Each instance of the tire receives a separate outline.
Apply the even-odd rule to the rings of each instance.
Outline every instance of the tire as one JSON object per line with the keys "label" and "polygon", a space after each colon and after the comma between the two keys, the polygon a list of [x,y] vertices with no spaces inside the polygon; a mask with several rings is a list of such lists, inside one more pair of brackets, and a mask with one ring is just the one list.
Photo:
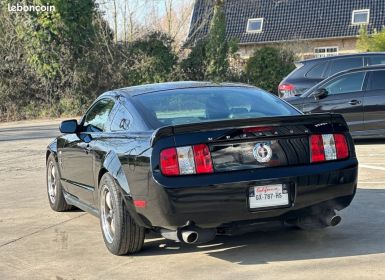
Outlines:
{"label": "tire", "polygon": [[142,226],[137,225],[127,210],[120,191],[119,187],[113,177],[108,172],[101,177],[99,188],[99,198],[100,220],[100,224],[105,244],[110,252],[115,255],[121,255],[132,254],[140,251],[143,246],[145,234],[145,230]]}
{"label": "tire", "polygon": [[50,154],[47,161],[46,174],[47,191],[48,199],[50,206],[54,211],[59,212],[67,211],[72,209],[72,205],[68,205],[64,197],[63,190],[60,179],[60,174],[58,170],[58,165],[53,154]]}

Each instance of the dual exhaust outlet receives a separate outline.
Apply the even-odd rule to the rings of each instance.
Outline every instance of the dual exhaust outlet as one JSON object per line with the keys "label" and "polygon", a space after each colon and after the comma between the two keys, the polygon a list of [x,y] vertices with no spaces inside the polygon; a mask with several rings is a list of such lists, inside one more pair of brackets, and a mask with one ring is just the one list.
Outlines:
{"label": "dual exhaust outlet", "polygon": [[[194,226],[188,226],[175,230],[161,229],[160,234],[165,238],[171,240],[188,244],[196,244],[205,243],[210,241],[214,239],[217,233],[217,229],[205,229]],[[333,211],[330,210],[319,216],[306,216],[300,217],[296,220],[295,224],[301,228],[306,229],[314,229],[321,228],[329,226],[335,227],[341,222],[342,218]]]}

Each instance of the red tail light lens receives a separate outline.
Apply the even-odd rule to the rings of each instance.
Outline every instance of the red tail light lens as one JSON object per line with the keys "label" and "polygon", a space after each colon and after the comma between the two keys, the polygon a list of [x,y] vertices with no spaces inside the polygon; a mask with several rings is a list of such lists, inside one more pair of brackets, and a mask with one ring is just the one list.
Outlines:
{"label": "red tail light lens", "polygon": [[192,146],[186,146],[174,148],[169,148],[161,151],[160,156],[160,168],[163,175],[170,176],[186,175],[195,174],[214,173],[213,165],[209,148],[206,144],[199,144]]}
{"label": "red tail light lens", "polygon": [[177,152],[176,148],[170,148],[162,151],[160,155],[160,166],[162,174],[169,176],[172,176],[179,175],[179,165],[177,156]]}
{"label": "red tail light lens", "polygon": [[311,135],[310,139],[311,153],[311,161],[312,163],[325,161],[325,155],[324,148],[323,139],[322,135]]}
{"label": "red tail light lens", "polygon": [[346,138],[344,134],[322,134],[317,135],[311,135],[310,139],[311,153],[311,162],[313,163],[341,159],[345,159],[349,157],[349,149]]}
{"label": "red tail light lens", "polygon": [[294,85],[290,84],[281,84],[283,85],[279,85],[278,90],[281,91],[294,91],[296,87]]}
{"label": "red tail light lens", "polygon": [[349,157],[349,150],[345,136],[342,134],[334,134],[334,138],[335,144],[336,149],[337,159],[344,159]]}
{"label": "red tail light lens", "polygon": [[194,145],[193,147],[195,164],[196,168],[196,173],[213,173],[213,166],[211,157],[210,152],[208,146],[204,144],[199,144],[201,145]]}

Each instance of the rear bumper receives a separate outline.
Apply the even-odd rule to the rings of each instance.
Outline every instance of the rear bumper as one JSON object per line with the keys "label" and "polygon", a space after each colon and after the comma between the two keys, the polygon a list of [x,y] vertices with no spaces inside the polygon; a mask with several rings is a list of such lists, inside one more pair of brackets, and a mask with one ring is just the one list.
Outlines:
{"label": "rear bumper", "polygon": [[[334,209],[341,210],[349,205],[355,194],[357,183],[358,163],[355,158],[344,161],[305,166],[268,168],[264,169],[230,172],[212,175],[189,176],[174,178],[161,177],[159,173],[154,175],[149,185],[148,196],[134,198],[147,200],[147,207],[135,209],[149,227],[159,227],[173,229],[184,226],[189,221],[201,227],[206,228],[218,227],[224,224],[250,220],[254,221],[270,219],[277,220],[294,215],[298,215],[303,211],[308,211],[310,207],[322,204]],[[249,188],[257,185],[276,184],[284,183],[290,185],[290,207],[258,210],[250,210],[248,206],[248,196]]]}

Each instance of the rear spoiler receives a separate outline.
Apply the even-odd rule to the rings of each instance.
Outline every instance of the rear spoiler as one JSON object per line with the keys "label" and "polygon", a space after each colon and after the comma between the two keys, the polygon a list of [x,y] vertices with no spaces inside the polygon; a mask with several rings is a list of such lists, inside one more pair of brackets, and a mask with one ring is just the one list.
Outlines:
{"label": "rear spoiler", "polygon": [[348,131],[347,125],[342,115],[328,113],[324,114],[313,114],[309,115],[287,116],[270,117],[245,119],[227,120],[186,124],[171,126],[165,126],[158,129],[153,132],[151,140],[151,147],[161,138],[185,133],[211,131],[225,129],[234,129],[245,128],[253,126],[266,126],[303,125],[316,123],[315,125],[321,126],[327,124],[332,124],[334,131]]}

